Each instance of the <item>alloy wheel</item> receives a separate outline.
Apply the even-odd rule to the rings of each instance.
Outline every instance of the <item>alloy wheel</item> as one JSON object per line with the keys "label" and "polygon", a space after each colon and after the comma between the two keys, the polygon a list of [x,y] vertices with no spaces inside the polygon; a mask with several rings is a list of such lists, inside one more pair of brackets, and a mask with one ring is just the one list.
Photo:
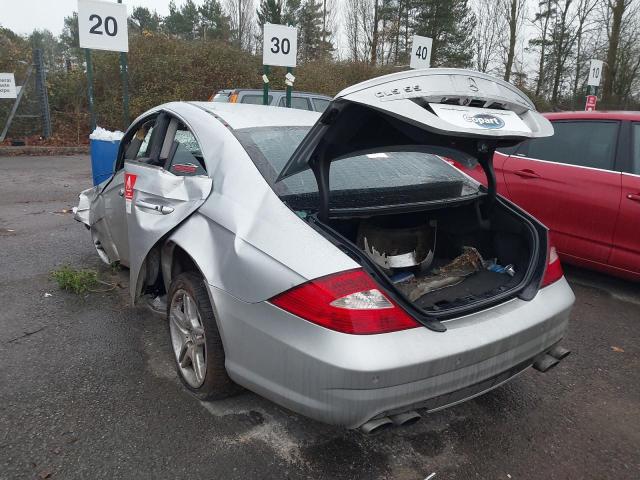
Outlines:
{"label": "alloy wheel", "polygon": [[170,316],[169,320],[172,345],[179,369],[183,377],[191,387],[198,388],[203,384],[206,374],[206,355],[205,332],[196,302],[188,292],[179,288],[174,294],[171,300]]}

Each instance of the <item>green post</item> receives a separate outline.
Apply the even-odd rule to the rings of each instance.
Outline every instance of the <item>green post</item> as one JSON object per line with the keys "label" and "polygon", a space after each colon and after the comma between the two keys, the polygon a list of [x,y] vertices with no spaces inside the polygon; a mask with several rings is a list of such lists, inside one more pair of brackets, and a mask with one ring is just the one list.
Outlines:
{"label": "green post", "polygon": [[88,97],[88,104],[90,112],[90,122],[91,132],[95,131],[96,125],[96,120],[94,100],[93,83],[93,71],[91,55],[91,49],[85,49],[85,54],[87,73],[87,77],[88,85],[87,89]]}
{"label": "green post", "polygon": [[[268,105],[269,103],[268,95],[269,89],[269,83],[267,82],[263,82],[263,105]],[[269,65],[263,65],[263,70],[264,76],[268,77],[270,73],[270,69]]]}
{"label": "green post", "polygon": [[[287,108],[291,108],[291,103],[292,89],[293,87],[291,85],[287,84],[286,89],[286,106]],[[293,72],[293,68],[291,67],[287,67],[287,72],[288,74]]]}
{"label": "green post", "polygon": [[[130,120],[129,107],[129,100],[128,77],[128,73],[127,52],[120,52],[120,71],[122,84],[123,96],[123,130],[126,130],[129,125]],[[118,0],[119,5],[123,0]]]}

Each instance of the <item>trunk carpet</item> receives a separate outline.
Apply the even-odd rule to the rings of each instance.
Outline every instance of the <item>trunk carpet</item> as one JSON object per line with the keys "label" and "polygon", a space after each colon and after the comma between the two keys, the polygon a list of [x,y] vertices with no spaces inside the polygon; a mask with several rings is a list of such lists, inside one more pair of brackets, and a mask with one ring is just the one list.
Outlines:
{"label": "trunk carpet", "polygon": [[473,274],[468,277],[461,283],[425,294],[415,302],[418,307],[428,310],[436,310],[440,308],[451,308],[459,301],[468,301],[471,297],[482,298],[497,294],[517,284],[521,281],[521,275],[517,273],[513,278],[508,275],[503,273],[498,273],[486,270],[482,270]]}

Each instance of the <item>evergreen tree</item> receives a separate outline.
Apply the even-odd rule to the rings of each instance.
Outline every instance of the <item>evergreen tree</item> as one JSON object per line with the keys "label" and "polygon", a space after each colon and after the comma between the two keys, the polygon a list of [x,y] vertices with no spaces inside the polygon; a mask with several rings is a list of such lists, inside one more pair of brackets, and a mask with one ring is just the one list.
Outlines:
{"label": "evergreen tree", "polygon": [[159,31],[162,20],[155,10],[153,13],[147,8],[143,7],[135,7],[129,18],[129,24],[133,31],[141,33],[145,31],[152,32],[157,32]]}
{"label": "evergreen tree", "polygon": [[431,66],[462,67],[467,67],[471,64],[473,53],[473,37],[472,32],[475,26],[475,20],[467,0],[414,0],[413,33],[419,35],[433,38],[433,49],[431,60]]}
{"label": "evergreen tree", "polygon": [[75,11],[72,16],[68,16],[64,18],[64,25],[63,30],[60,36],[60,42],[64,53],[66,65],[69,70],[73,66],[83,65],[84,60],[84,55],[79,46],[79,40],[78,19],[77,14]]}
{"label": "evergreen tree", "polygon": [[230,22],[229,17],[224,14],[222,7],[218,0],[206,0],[204,4],[199,8],[200,20],[200,25],[203,39],[215,39],[227,41],[230,39]]}
{"label": "evergreen tree", "polygon": [[260,27],[260,37],[262,34],[262,28],[265,23],[278,24],[282,24],[283,14],[283,0],[261,0],[258,8],[256,12],[258,24]]}
{"label": "evergreen tree", "polygon": [[164,18],[163,25],[164,30],[168,33],[188,40],[194,39],[198,36],[199,18],[199,13],[198,8],[192,0],[187,0],[181,8],[176,7],[174,0],[169,3],[169,14]]}
{"label": "evergreen tree", "polygon": [[29,42],[32,48],[42,50],[44,61],[49,71],[61,70],[65,68],[64,48],[60,41],[48,30],[34,30],[29,36]]}
{"label": "evergreen tree", "polygon": [[[299,33],[298,46],[298,57],[301,63],[308,61],[313,60],[328,59],[333,49],[333,45],[325,38],[329,38],[328,32],[323,32],[322,26],[323,22],[322,2],[316,3],[316,0],[306,0],[299,11],[298,20],[298,29]],[[325,40],[323,43],[323,36]]]}

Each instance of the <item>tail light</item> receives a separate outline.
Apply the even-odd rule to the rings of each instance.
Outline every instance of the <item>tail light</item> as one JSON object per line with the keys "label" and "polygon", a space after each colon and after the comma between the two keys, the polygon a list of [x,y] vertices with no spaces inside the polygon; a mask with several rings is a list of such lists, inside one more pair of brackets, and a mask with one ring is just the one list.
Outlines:
{"label": "tail light", "polygon": [[229,99],[229,103],[237,103],[238,97],[238,93],[236,92],[234,92],[230,94]]}
{"label": "tail light", "polygon": [[549,249],[547,259],[547,264],[544,276],[540,287],[545,287],[559,280],[563,277],[563,270],[561,265],[560,260],[555,247],[551,246]]}
{"label": "tail light", "polygon": [[271,303],[291,313],[323,327],[343,333],[356,334],[376,334],[385,333],[419,327],[418,323],[399,306],[383,294],[374,280],[362,268],[330,275],[304,283],[272,298]]}

